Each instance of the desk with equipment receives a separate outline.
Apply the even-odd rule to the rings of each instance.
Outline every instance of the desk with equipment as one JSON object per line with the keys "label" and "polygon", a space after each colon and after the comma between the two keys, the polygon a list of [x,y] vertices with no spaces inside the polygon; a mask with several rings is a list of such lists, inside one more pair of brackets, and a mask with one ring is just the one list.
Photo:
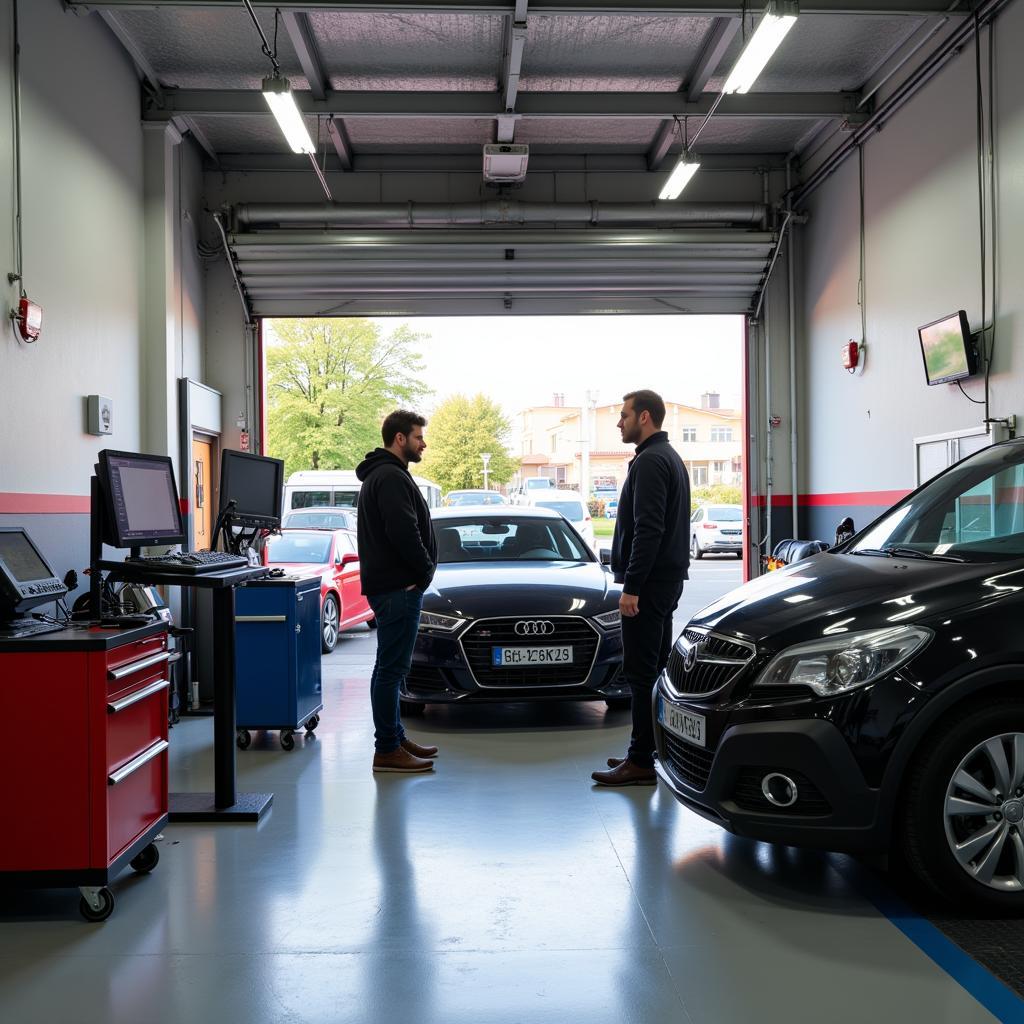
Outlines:
{"label": "desk with equipment", "polygon": [[[272,793],[237,793],[235,782],[235,587],[267,575],[267,568],[252,565],[241,555],[215,552],[181,553],[169,556],[142,557],[141,547],[184,544],[185,538],[172,463],[168,457],[102,450],[92,484],[92,503],[90,608],[104,612],[104,584],[100,576],[106,571],[108,580],[211,589],[213,593],[214,669],[214,739],[215,793],[171,793],[169,809],[170,821],[257,821],[274,799]],[[124,562],[102,560],[102,544],[131,550]]]}
{"label": "desk with equipment", "polygon": [[[0,846],[0,884],[37,888],[77,886],[81,890],[80,912],[88,921],[102,921],[112,914],[115,899],[107,884],[128,865],[141,874],[154,869],[160,856],[153,842],[167,820],[168,651],[166,622],[155,620],[146,625],[70,626],[50,617],[27,617],[26,611],[63,598],[67,591],[23,529],[2,529],[0,541],[0,717],[11,726],[5,738],[5,762],[12,768],[0,774],[0,802],[4,815],[4,839]],[[39,718],[59,745],[54,752],[39,741]],[[27,714],[37,727],[28,727]]]}

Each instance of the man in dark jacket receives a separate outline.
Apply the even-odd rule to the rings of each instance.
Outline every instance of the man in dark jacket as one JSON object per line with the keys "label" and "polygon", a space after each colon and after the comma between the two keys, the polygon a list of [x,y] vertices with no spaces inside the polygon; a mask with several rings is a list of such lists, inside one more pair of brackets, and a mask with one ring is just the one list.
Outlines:
{"label": "man in dark jacket", "polygon": [[668,659],[673,641],[673,616],[688,573],[689,555],[690,486],[686,468],[661,427],[665,416],[665,403],[654,391],[642,390],[626,394],[618,425],[623,442],[637,445],[620,497],[612,547],[612,567],[616,581],[624,584],[620,602],[623,648],[623,673],[632,690],[632,736],[626,757],[608,759],[609,771],[594,772],[591,777],[601,785],[614,786],[654,784],[653,756],[655,751],[652,691]]}
{"label": "man in dark jacket", "polygon": [[418,745],[406,737],[399,718],[399,694],[402,681],[408,672],[417,635],[424,591],[430,586],[436,567],[437,553],[429,509],[409,471],[409,462],[419,462],[427,445],[422,434],[427,420],[415,413],[400,409],[388,415],[382,425],[383,447],[370,452],[355,470],[360,482],[357,527],[362,593],[367,596],[377,624],[377,653],[370,686],[375,735],[374,772],[416,773],[432,770],[437,747]]}

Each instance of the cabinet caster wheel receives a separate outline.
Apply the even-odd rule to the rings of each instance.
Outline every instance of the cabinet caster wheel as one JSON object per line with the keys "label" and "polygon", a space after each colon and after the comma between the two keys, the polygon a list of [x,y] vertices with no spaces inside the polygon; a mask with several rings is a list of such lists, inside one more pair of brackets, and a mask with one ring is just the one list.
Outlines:
{"label": "cabinet caster wheel", "polygon": [[114,908],[114,897],[111,891],[105,887],[97,888],[83,887],[79,908],[80,913],[85,920],[93,923],[102,922],[111,916]]}
{"label": "cabinet caster wheel", "polygon": [[308,732],[312,732],[318,727],[320,720],[318,715],[312,715],[305,725],[305,730]]}
{"label": "cabinet caster wheel", "polygon": [[281,732],[280,739],[281,748],[287,751],[291,750],[295,747],[294,734],[292,730],[285,730]]}
{"label": "cabinet caster wheel", "polygon": [[155,844],[151,843],[129,862],[131,867],[136,873],[142,874],[146,874],[152,871],[157,865],[159,861],[159,850]]}
{"label": "cabinet caster wheel", "polygon": [[239,749],[244,750],[248,748],[251,745],[252,739],[251,733],[246,729],[238,730],[236,738],[236,744]]}

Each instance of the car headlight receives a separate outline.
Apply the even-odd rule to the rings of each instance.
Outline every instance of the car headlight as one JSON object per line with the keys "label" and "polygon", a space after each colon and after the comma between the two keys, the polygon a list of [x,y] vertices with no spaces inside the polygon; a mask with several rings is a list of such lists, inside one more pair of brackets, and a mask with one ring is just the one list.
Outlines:
{"label": "car headlight", "polygon": [[593,617],[594,621],[604,628],[609,629],[615,628],[621,626],[621,615],[619,609],[616,609],[597,615]]}
{"label": "car headlight", "polygon": [[421,612],[419,629],[432,631],[453,632],[465,623],[465,619],[427,612]]}
{"label": "car headlight", "polygon": [[845,693],[868,684],[901,666],[926,645],[933,635],[930,630],[915,626],[902,626],[839,636],[795,645],[777,654],[756,680],[754,686],[806,686],[822,697]]}

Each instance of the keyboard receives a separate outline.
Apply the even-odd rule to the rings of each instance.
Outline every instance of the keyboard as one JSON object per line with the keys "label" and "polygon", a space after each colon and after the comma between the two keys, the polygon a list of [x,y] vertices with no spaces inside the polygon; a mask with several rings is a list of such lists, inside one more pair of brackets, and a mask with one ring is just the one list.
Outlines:
{"label": "keyboard", "polygon": [[125,559],[124,567],[148,568],[156,571],[192,575],[220,572],[231,569],[247,567],[249,563],[246,558],[224,552],[208,551],[178,552],[161,555],[129,557]]}
{"label": "keyboard", "polygon": [[59,624],[46,622],[33,618],[20,618],[0,623],[0,640],[21,638],[46,633],[61,631],[66,627]]}

